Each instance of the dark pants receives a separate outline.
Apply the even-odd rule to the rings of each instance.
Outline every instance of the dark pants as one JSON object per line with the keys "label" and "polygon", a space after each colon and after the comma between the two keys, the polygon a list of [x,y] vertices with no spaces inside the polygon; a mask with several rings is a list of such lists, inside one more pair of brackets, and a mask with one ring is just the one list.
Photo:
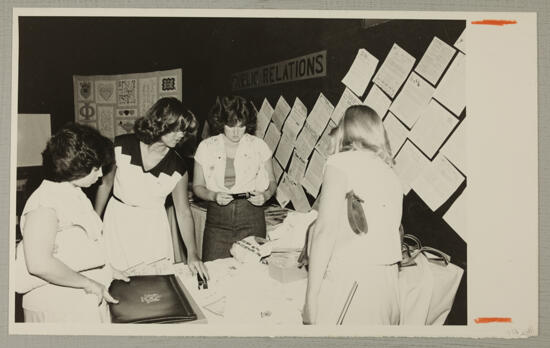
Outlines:
{"label": "dark pants", "polygon": [[265,238],[266,234],[266,230],[264,208],[253,205],[245,199],[237,199],[222,207],[215,202],[210,202],[207,209],[207,214],[204,233],[202,258],[204,262],[224,258],[231,257],[229,250],[234,242],[238,241],[248,236],[257,236]]}

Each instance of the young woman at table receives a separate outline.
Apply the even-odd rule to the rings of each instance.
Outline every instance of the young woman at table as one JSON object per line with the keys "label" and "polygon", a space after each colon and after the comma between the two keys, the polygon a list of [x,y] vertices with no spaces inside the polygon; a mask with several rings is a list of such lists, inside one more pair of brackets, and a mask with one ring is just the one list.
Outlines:
{"label": "young woman at table", "polygon": [[[29,273],[47,282],[46,284],[33,289],[23,295],[24,322],[102,323],[110,321],[106,302],[116,302],[107,291],[113,278],[129,280],[124,274],[110,267],[106,262],[102,248],[102,221],[94,210],[90,201],[81,190],[94,184],[102,174],[101,167],[106,164],[106,154],[112,150],[112,143],[101,135],[94,129],[83,125],[71,124],[65,126],[52,136],[42,154],[45,177],[41,184],[28,199],[22,212],[20,224],[23,236],[23,249],[26,266]],[[56,257],[58,251],[72,255],[71,259],[63,261]],[[90,269],[83,271],[74,271],[75,263]],[[110,145],[110,149],[105,148],[106,143]]]}
{"label": "young woman at table", "polygon": [[[244,98],[236,96],[217,98],[216,103],[210,112],[210,121],[211,131],[216,135],[206,139],[200,143],[195,155],[193,190],[198,197],[209,202],[206,219],[203,246],[203,260],[208,261],[231,256],[229,251],[233,243],[250,235],[265,237],[266,229],[263,205],[274,193],[277,187],[271,162],[272,152],[263,140],[253,135],[256,127],[256,112],[254,106]],[[234,194],[250,194],[250,197],[241,197]]]}
{"label": "young woman at table", "polygon": [[160,98],[147,112],[145,116],[136,120],[134,127],[135,134],[122,135],[115,138],[115,159],[116,163],[111,172],[105,175],[96,195],[96,211],[101,215],[114,184],[113,194],[107,206],[104,217],[104,233],[109,257],[113,265],[121,270],[154,262],[163,259],[173,260],[174,254],[170,228],[164,204],[167,196],[172,193],[178,225],[187,250],[187,262],[191,271],[207,278],[207,271],[197,255],[193,221],[187,194],[188,178],[187,168],[184,161],[173,149],[183,138],[196,130],[197,124],[195,117],[180,101],[172,97]]}
{"label": "young woman at table", "polygon": [[[308,281],[303,319],[305,324],[338,324],[384,325],[399,324],[398,263],[401,259],[399,228],[401,220],[403,195],[400,183],[392,168],[393,161],[388,139],[381,118],[368,106],[361,105],[348,108],[339,124],[333,132],[336,153],[328,158],[325,168],[318,218],[311,236]],[[347,218],[346,195],[351,190],[363,200],[362,204],[368,226],[368,232],[357,234],[353,231]],[[350,297],[349,308],[345,305]]]}

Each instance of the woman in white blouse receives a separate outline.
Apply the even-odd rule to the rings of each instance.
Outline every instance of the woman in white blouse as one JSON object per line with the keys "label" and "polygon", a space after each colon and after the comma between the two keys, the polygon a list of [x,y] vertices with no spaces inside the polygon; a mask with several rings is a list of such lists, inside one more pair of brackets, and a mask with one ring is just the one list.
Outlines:
{"label": "woman in white blouse", "polygon": [[[393,160],[386,132],[379,116],[369,106],[359,105],[348,108],[340,122],[333,132],[336,153],[328,158],[325,168],[318,218],[310,239],[308,281],[303,319],[305,324],[334,324],[385,325],[399,324],[398,263],[401,259],[399,228],[401,219],[403,194],[400,183],[392,168]],[[357,234],[352,229],[347,215],[346,194],[352,190],[362,201],[361,205],[365,213],[368,230]]]}
{"label": "woman in white blouse", "polygon": [[240,96],[218,98],[209,115],[209,124],[215,136],[205,139],[199,144],[195,156],[193,191],[200,198],[209,202],[205,226],[202,257],[204,262],[231,256],[229,250],[234,242],[249,236],[265,237],[266,229],[263,205],[274,193],[277,187],[271,162],[272,152],[263,140],[253,135],[256,127],[256,110],[250,102]]}
{"label": "woman in white blouse", "polygon": [[[102,166],[106,164],[106,156],[112,149],[112,144],[96,130],[86,126],[71,124],[64,127],[51,137],[42,155],[45,178],[27,201],[23,210],[20,224],[23,236],[23,252],[27,270],[30,274],[43,280],[43,285],[34,288],[23,295],[24,322],[102,323],[110,321],[106,302],[117,303],[108,291],[112,278],[129,280],[126,275],[110,267],[106,260],[103,248],[102,225],[101,219],[95,212],[90,201],[80,188],[92,186],[102,175]],[[57,257],[60,253],[74,255],[68,260]],[[84,232],[86,244],[78,236]],[[15,276],[22,277],[22,273]]]}

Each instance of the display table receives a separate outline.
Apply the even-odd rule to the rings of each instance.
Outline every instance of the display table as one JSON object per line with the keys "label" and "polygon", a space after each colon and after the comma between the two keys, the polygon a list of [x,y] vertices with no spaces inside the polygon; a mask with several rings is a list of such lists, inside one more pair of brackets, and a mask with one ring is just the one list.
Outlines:
{"label": "display table", "polygon": [[302,325],[301,311],[304,305],[307,282],[306,278],[287,283],[282,283],[272,278],[269,274],[268,266],[264,264],[242,264],[232,258],[226,258],[205,263],[211,278],[208,284],[208,289],[198,289],[197,277],[193,277],[187,266],[181,263],[174,265],[174,272],[184,285],[187,291],[203,313],[209,324],[215,323],[238,324]]}

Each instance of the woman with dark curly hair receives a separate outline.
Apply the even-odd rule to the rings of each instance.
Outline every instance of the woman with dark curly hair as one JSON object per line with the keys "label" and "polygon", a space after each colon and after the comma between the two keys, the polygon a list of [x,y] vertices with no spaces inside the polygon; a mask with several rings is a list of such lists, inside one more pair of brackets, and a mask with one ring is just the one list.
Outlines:
{"label": "woman with dark curly hair", "polygon": [[253,135],[256,127],[256,112],[253,104],[240,96],[217,98],[216,103],[210,112],[210,125],[215,136],[205,139],[200,143],[195,155],[193,190],[197,196],[209,202],[206,219],[203,243],[203,260],[208,261],[231,256],[229,250],[234,242],[249,236],[265,237],[266,229],[263,205],[274,193],[277,187],[271,162],[272,152],[263,140]]}
{"label": "woman with dark curly hair", "polygon": [[208,277],[207,271],[197,255],[193,220],[188,199],[188,172],[184,161],[173,148],[185,137],[195,132],[197,127],[195,116],[175,97],[160,98],[147,112],[145,116],[135,121],[134,133],[115,137],[115,156],[116,164],[111,172],[105,176],[96,196],[96,211],[101,214],[114,184],[113,195],[107,205],[104,217],[104,233],[106,240],[109,259],[114,266],[124,270],[140,265],[145,265],[164,259],[173,262],[174,254],[169,222],[164,204],[167,196],[171,193],[174,203],[177,222],[187,250],[187,259],[188,265],[193,274],[199,273],[204,277]]}
{"label": "woman with dark curly hair", "polygon": [[[102,245],[102,221],[94,210],[91,203],[81,189],[94,184],[102,174],[102,166],[106,164],[106,157],[112,149],[112,143],[90,127],[74,124],[65,126],[50,138],[42,155],[45,178],[39,186],[28,199],[22,212],[20,224],[23,236],[23,243],[18,248],[18,257],[24,258],[27,273],[42,280],[34,288],[23,295],[24,322],[47,322],[100,323],[109,321],[107,302],[116,302],[107,291],[112,278],[128,280],[124,274],[111,268],[106,262]],[[76,249],[72,253],[79,260],[61,258],[60,253]],[[23,273],[17,273],[15,277],[23,277]],[[23,279],[16,279],[16,284]],[[79,269],[76,264],[82,265]]]}

